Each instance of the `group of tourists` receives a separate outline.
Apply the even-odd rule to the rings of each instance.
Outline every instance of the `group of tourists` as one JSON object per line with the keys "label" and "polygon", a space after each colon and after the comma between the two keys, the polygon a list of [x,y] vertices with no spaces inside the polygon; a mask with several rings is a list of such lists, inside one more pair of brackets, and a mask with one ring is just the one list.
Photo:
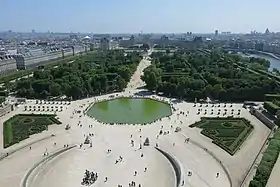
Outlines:
{"label": "group of tourists", "polygon": [[119,156],[119,159],[116,159],[115,164],[120,163],[118,162],[122,162],[123,158],[122,156]]}
{"label": "group of tourists", "polygon": [[[133,181],[132,180],[130,184],[129,182],[129,187],[136,187],[136,183]],[[139,184],[138,187],[141,187],[141,184]]]}
{"label": "group of tourists", "polygon": [[98,178],[98,174],[93,172],[94,171],[90,172],[89,170],[86,170],[85,173],[83,180],[82,178],[82,183],[80,184],[85,185],[87,185],[88,186],[94,183]]}

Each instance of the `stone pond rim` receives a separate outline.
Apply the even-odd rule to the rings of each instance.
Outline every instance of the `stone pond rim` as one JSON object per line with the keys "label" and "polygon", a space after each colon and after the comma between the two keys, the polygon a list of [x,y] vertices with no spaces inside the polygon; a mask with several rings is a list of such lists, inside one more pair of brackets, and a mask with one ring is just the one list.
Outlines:
{"label": "stone pond rim", "polygon": [[101,122],[108,124],[116,123],[119,124],[142,124],[151,123],[157,120],[172,115],[172,110],[170,104],[166,103],[166,102],[149,98],[132,98],[122,97],[120,98],[116,98],[108,100],[98,102],[92,105],[87,111],[87,115]]}

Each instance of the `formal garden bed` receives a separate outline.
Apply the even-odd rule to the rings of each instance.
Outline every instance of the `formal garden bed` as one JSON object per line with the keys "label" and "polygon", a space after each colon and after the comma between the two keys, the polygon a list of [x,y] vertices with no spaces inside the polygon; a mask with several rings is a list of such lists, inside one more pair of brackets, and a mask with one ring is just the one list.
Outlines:
{"label": "formal garden bed", "polygon": [[54,117],[57,115],[36,114],[19,114],[14,116],[8,120],[4,122],[4,148],[6,148],[23,140],[29,138],[30,135],[42,132],[42,131],[47,130],[49,125],[56,124],[61,124],[61,122]]}
{"label": "formal garden bed", "polygon": [[249,135],[253,129],[253,127],[248,120],[247,120],[243,118],[234,118],[230,117],[226,118],[211,118],[203,117],[200,121],[190,125],[191,128],[196,127],[203,129],[200,133],[212,139],[212,143],[216,144],[217,145],[226,151],[231,155],[234,155],[239,148]]}

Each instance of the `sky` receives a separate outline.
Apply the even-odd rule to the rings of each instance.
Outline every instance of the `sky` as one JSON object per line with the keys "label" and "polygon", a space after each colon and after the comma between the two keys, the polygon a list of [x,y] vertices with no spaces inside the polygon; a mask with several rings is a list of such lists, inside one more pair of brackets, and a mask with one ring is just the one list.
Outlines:
{"label": "sky", "polygon": [[280,26],[279,22],[280,14],[280,0],[179,0],[0,0],[0,31],[5,31],[9,30],[23,32],[29,32],[33,29],[37,32],[65,32],[98,33],[138,33],[142,31],[144,33],[183,33],[187,32],[200,33],[212,33],[216,30],[223,31],[230,31],[236,33],[243,33],[255,30],[263,33],[267,27],[271,31],[280,31]]}

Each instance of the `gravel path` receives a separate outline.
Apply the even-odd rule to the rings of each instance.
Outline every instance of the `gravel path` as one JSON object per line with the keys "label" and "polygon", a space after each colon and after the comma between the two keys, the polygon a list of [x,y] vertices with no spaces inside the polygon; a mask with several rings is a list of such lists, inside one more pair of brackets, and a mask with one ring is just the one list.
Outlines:
{"label": "gravel path", "polygon": [[151,65],[151,61],[150,61],[146,59],[142,59],[139,64],[136,71],[135,72],[131,78],[130,82],[128,84],[126,90],[125,88],[125,92],[126,92],[137,89],[138,88],[145,86],[145,82],[141,80],[141,75],[143,75],[143,73],[144,69]]}

